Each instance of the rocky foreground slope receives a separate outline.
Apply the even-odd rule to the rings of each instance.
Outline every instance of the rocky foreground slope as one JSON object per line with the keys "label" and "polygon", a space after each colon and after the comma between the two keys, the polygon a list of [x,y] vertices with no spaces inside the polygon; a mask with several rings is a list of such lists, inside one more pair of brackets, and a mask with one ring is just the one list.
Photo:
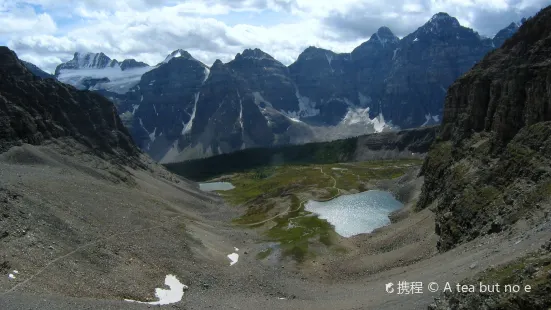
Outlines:
{"label": "rocky foreground slope", "polygon": [[[550,221],[551,171],[551,7],[547,7],[534,17],[527,20],[515,35],[504,43],[502,47],[492,52],[471,70],[452,85],[447,94],[440,134],[428,155],[422,171],[425,181],[417,209],[423,209],[429,207],[436,212],[436,232],[439,236],[438,247],[439,251],[446,251],[483,235],[504,232],[511,234],[518,230],[522,231]],[[527,256],[514,263],[480,276],[481,279],[529,284],[534,286],[532,293],[510,294],[448,294],[434,309],[501,309],[547,309],[551,304],[549,289],[551,280],[549,272],[549,247],[544,247],[542,252]]]}

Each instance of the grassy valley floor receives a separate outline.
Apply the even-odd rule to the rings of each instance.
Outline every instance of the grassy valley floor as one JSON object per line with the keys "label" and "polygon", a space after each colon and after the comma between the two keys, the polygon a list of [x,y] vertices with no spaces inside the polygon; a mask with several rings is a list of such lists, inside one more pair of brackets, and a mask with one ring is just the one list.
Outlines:
{"label": "grassy valley floor", "polygon": [[255,254],[258,259],[284,260],[289,259],[299,263],[324,255],[338,256],[350,251],[350,246],[344,238],[335,233],[334,227],[328,222],[305,210],[305,204],[308,200],[325,201],[333,199],[341,195],[351,194],[374,189],[381,189],[384,180],[389,181],[401,177],[418,169],[423,161],[415,159],[389,160],[318,165],[289,165],[264,167],[220,177],[213,180],[231,182],[236,189],[217,192],[229,204],[240,209],[243,215],[233,220],[234,225],[257,230],[261,235],[263,240]]}

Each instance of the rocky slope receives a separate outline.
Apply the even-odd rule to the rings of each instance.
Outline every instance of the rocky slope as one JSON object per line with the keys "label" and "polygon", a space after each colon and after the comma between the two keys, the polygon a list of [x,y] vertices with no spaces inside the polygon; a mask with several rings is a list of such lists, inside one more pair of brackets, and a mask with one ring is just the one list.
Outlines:
{"label": "rocky slope", "polygon": [[[519,26],[519,24],[513,22],[508,26],[497,33],[492,40],[493,45],[497,48],[502,46],[504,42],[514,34],[518,30]],[[525,19],[523,19],[520,23],[524,23]]]}
{"label": "rocky slope", "polygon": [[[547,7],[534,17],[527,20],[513,37],[505,42],[502,47],[492,52],[451,86],[446,97],[443,120],[439,136],[428,155],[422,171],[425,181],[417,209],[430,207],[436,213],[436,232],[439,236],[438,247],[439,251],[446,251],[482,235],[504,232],[511,234],[517,229],[521,231],[549,220],[551,196],[551,77],[551,7]],[[524,304],[519,309],[547,309],[551,302],[548,297],[549,275],[538,275],[541,281],[535,281],[539,285],[532,294],[514,297],[498,295],[487,298],[466,294],[449,294],[437,309],[469,309],[473,308],[502,309]],[[548,254],[540,254],[516,265],[522,270],[530,262],[548,258]],[[520,276],[514,284],[529,283],[534,270]],[[512,266],[498,267],[495,273],[510,273]]]}
{"label": "rocky slope", "polygon": [[72,86],[61,83],[51,79],[42,79],[34,75],[17,57],[14,52],[5,47],[0,47],[0,78],[2,82],[0,86],[0,152],[6,151],[10,147],[24,143],[39,145],[50,139],[65,137],[70,137],[88,146],[99,155],[108,154],[130,158],[138,156],[141,152],[134,145],[128,131],[123,125],[113,104],[103,96],[86,91],[79,91]]}
{"label": "rocky slope", "polygon": [[443,298],[438,298],[428,308],[429,310],[468,309],[548,309],[551,304],[551,297],[549,293],[551,289],[551,241],[550,241],[540,249],[497,268],[492,268],[479,274],[475,277],[462,281],[461,285],[472,285],[479,291],[480,283],[489,284],[500,284],[498,288],[492,288],[493,292],[472,293],[446,292]]}
{"label": "rocky slope", "polygon": [[21,61],[25,67],[35,75],[41,78],[55,78],[55,76],[48,73],[40,69],[40,68],[33,64],[29,62],[23,61]]}
{"label": "rocky slope", "polygon": [[[551,99],[549,70],[551,65],[549,58],[551,27],[548,8],[524,24],[517,33],[499,49],[491,53],[450,87],[446,99],[440,136],[425,164],[424,172],[426,179],[423,195],[418,207],[423,208],[435,203],[437,214],[437,230],[441,236],[440,249],[446,250],[463,241],[471,239],[480,234],[500,231],[529,213],[537,211],[539,200],[548,194],[551,175],[547,168],[551,163],[549,149],[551,141],[551,110],[549,104]],[[458,212],[465,216],[452,216]]]}
{"label": "rocky slope", "polygon": [[[259,49],[249,49],[236,55],[235,59],[225,64],[217,60],[210,68],[182,50],[173,51],[162,63],[152,67],[129,60],[120,63],[102,54],[75,54],[74,58],[56,69],[58,79],[82,89],[96,90],[115,102],[124,121],[138,145],[158,161],[171,162],[235,151],[244,148],[331,140],[394,129],[419,127],[439,123],[442,113],[442,105],[447,87],[495,46],[492,39],[483,38],[471,29],[461,26],[456,19],[444,13],[438,13],[424,25],[401,40],[387,27],[382,27],[367,41],[349,53],[338,54],[328,50],[314,47],[307,48],[294,63],[287,67]],[[495,37],[493,41],[502,42],[516,30],[510,25]],[[126,70],[126,63],[134,65]]]}

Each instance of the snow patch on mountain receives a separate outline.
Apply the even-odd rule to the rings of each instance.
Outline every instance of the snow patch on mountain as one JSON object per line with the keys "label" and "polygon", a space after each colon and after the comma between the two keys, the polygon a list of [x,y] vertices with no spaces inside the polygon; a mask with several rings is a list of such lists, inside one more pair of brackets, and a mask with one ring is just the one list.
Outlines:
{"label": "snow patch on mountain", "polygon": [[133,110],[132,111],[132,115],[134,115],[137,110],[138,109],[140,105],[133,104],[132,106]]}
{"label": "snow patch on mountain", "polygon": [[210,69],[206,67],[204,69],[204,78],[202,82],[203,85],[207,80],[210,75]]}
{"label": "snow patch on mountain", "polygon": [[182,132],[182,135],[187,133],[191,131],[193,123],[193,122],[195,118],[197,107],[197,103],[199,99],[200,93],[201,92],[199,92],[195,94],[195,96],[194,107],[192,112],[191,117],[189,121],[185,126]]}
{"label": "snow patch on mountain", "polygon": [[156,128],[157,130],[156,126],[153,132],[149,134],[150,140],[152,142],[154,142],[156,138]]}
{"label": "snow patch on mountain", "polygon": [[378,40],[384,48],[386,41],[382,39],[380,38],[382,37],[380,37],[378,32],[375,33]]}
{"label": "snow patch on mountain", "polygon": [[169,62],[174,58],[182,57],[189,58],[191,57],[191,55],[185,51],[181,49],[179,49],[172,52],[172,53],[168,55],[162,63],[163,64],[165,64]]}
{"label": "snow patch on mountain", "polygon": [[[143,123],[142,119],[138,117],[138,119],[139,123],[142,128],[147,134],[149,136],[150,140],[146,148],[148,151],[152,142],[154,142],[155,138],[156,127],[153,133],[151,133],[147,130],[143,124]],[[153,138],[152,136],[153,134]]]}
{"label": "snow patch on mountain", "polygon": [[239,120],[241,131],[241,141],[244,141],[244,131],[243,114],[243,108],[242,99],[239,93],[239,91],[237,91],[237,95],[239,100],[240,108],[239,116]]}
{"label": "snow patch on mountain", "polygon": [[425,117],[426,121],[421,125],[421,127],[426,126],[430,121],[432,117],[430,113],[428,114],[426,114]]}
{"label": "snow patch on mountain", "polygon": [[232,266],[238,262],[239,258],[239,254],[235,253],[230,253],[232,254],[228,254],[227,257],[229,258],[230,262],[230,266]]}
{"label": "snow patch on mountain", "polygon": [[69,69],[61,69],[57,78],[61,82],[75,86],[78,89],[86,89],[84,82],[90,79],[100,79],[105,78],[109,79],[109,82],[101,82],[96,84],[91,90],[97,90],[101,89],[121,94],[127,93],[130,89],[138,84],[142,75],[151,70],[155,67],[146,67],[129,69],[124,71],[122,71],[119,67],[107,68]]}
{"label": "snow patch on mountain", "polygon": [[158,301],[150,302],[145,302],[127,299],[124,301],[153,305],[166,305],[176,303],[181,301],[184,294],[184,290],[188,290],[188,286],[183,284],[173,275],[167,275],[165,279],[165,285],[169,287],[169,289],[157,288],[155,290],[155,295],[158,299]]}
{"label": "snow patch on mountain", "polygon": [[333,57],[327,53],[325,53],[326,58],[328,62],[329,66],[331,66],[331,64]]}
{"label": "snow patch on mountain", "polygon": [[[76,52],[73,59],[67,63],[70,65],[74,65],[77,68],[98,68],[100,69],[107,65],[110,66],[114,64],[113,61],[117,64],[116,60],[110,60],[107,56],[102,53],[84,53]],[[102,60],[107,61],[108,59],[108,63],[102,64]]]}
{"label": "snow patch on mountain", "polygon": [[345,116],[341,122],[341,126],[363,125],[367,126],[372,127],[375,132],[382,132],[386,128],[390,128],[390,126],[386,124],[383,114],[381,113],[372,120],[369,116],[370,107],[364,108],[354,107],[356,108],[350,108]]}
{"label": "snow patch on mountain", "polygon": [[438,115],[433,115],[430,113],[429,113],[425,115],[425,117],[426,121],[421,125],[421,127],[433,125],[438,124],[440,121],[440,116]]}
{"label": "snow patch on mountain", "polygon": [[401,49],[400,48],[396,48],[393,52],[393,55],[392,60],[395,60],[397,52]]}
{"label": "snow patch on mountain", "polygon": [[297,88],[296,92],[296,96],[298,100],[299,104],[299,111],[293,113],[292,111],[286,112],[290,115],[295,115],[295,118],[308,117],[312,117],[320,114],[320,110],[315,108],[316,107],[316,103],[309,98],[305,96],[301,96]]}
{"label": "snow patch on mountain", "polygon": [[379,133],[383,131],[387,126],[384,117],[382,113],[379,114],[379,115],[372,120],[373,125],[375,132]]}

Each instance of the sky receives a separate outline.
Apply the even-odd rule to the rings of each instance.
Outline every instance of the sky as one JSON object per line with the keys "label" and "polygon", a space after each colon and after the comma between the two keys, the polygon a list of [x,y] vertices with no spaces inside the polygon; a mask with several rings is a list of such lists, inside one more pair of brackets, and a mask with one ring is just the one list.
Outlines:
{"label": "sky", "polygon": [[357,46],[368,39],[380,26],[388,26],[397,36],[402,37],[414,31],[438,12],[445,12],[457,18],[462,25],[472,28],[483,35],[492,37],[495,33],[512,22],[519,22],[522,17],[532,16],[545,6],[550,4],[550,0],[179,0],[30,0],[26,1],[0,0],[0,45],[6,45],[15,51],[21,59],[31,62],[48,72],[53,72],[58,64],[72,59],[74,52],[101,52],[120,61],[131,58],[154,65],[160,62],[173,50],[184,49],[197,59],[209,66],[217,59],[227,63],[246,48],[260,48],[286,65],[290,65],[307,46],[315,46],[338,52],[350,52]]}

